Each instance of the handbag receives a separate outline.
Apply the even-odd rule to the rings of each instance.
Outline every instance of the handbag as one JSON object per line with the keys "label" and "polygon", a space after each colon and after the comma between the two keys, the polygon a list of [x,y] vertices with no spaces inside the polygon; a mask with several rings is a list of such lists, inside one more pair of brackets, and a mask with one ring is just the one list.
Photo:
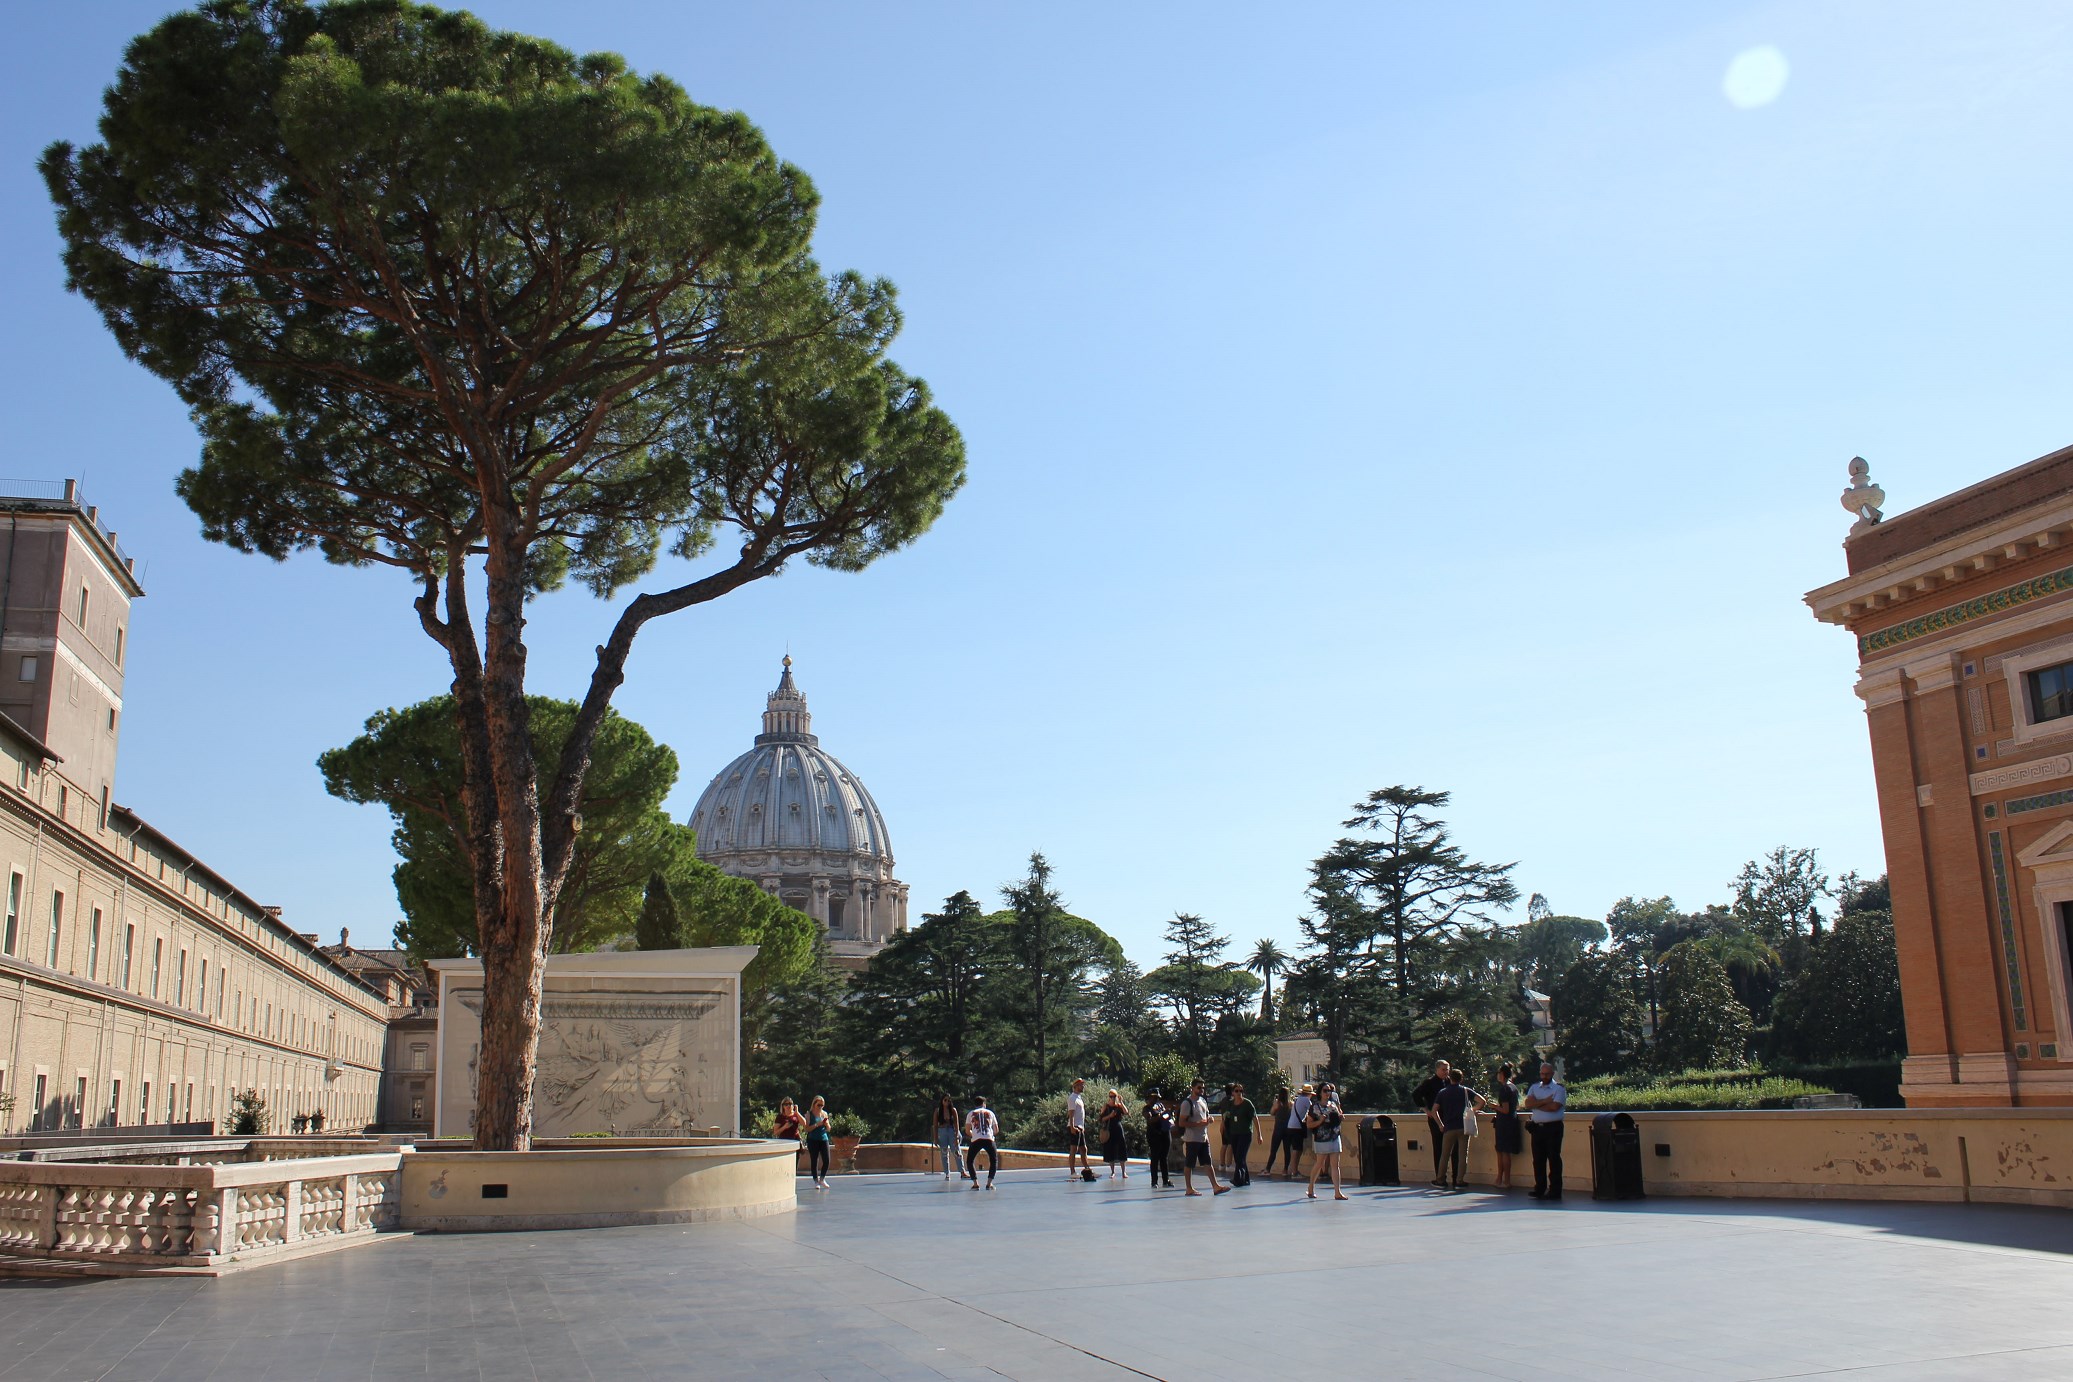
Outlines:
{"label": "handbag", "polygon": [[1463,1135],[1468,1138],[1472,1138],[1478,1135],[1479,1127],[1475,1107],[1471,1104],[1464,1108],[1462,1127]]}

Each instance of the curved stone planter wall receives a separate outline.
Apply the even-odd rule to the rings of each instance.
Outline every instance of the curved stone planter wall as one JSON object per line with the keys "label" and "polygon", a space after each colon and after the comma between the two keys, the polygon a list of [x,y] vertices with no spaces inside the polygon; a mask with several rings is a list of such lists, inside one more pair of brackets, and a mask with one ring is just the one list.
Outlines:
{"label": "curved stone planter wall", "polygon": [[402,1161],[401,1227],[414,1230],[459,1232],[554,1229],[749,1219],[796,1209],[795,1143],[744,1139],[638,1140],[541,1140],[528,1152],[480,1152],[423,1145]]}

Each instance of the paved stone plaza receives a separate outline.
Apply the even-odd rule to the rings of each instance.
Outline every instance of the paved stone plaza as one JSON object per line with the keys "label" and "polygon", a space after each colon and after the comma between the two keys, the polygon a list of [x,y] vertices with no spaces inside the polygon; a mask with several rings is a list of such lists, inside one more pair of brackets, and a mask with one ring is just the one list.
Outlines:
{"label": "paved stone plaza", "polygon": [[1301,1186],[1265,1181],[1217,1200],[1151,1194],[1142,1183],[1074,1185],[1050,1171],[1010,1173],[990,1195],[917,1176],[843,1177],[825,1195],[803,1190],[799,1212],[750,1224],[410,1238],[216,1279],[0,1281],[0,1379],[459,1378],[1096,1378],[1670,1378],[2035,1379],[2073,1375],[2073,1217],[2054,1210],[1948,1205],[1678,1201],[1538,1207],[1521,1196],[1358,1190],[1352,1203],[1305,1202]]}

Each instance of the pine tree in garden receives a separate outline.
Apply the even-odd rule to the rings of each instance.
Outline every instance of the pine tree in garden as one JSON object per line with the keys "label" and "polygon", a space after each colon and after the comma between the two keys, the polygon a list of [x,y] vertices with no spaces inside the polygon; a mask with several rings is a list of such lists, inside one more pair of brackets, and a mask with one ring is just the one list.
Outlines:
{"label": "pine tree in garden", "polygon": [[[924,533],[963,479],[963,443],[926,388],[885,357],[900,320],[889,283],[823,271],[810,254],[817,194],[743,116],[697,105],[672,81],[407,0],[216,0],[168,18],[129,46],[93,146],[51,145],[40,166],[57,210],[69,285],[94,304],[126,353],[173,385],[201,434],[200,458],[177,482],[209,539],[278,560],[308,550],[341,565],[386,567],[406,577],[407,617],[438,647],[451,672],[464,818],[461,834],[484,972],[475,1145],[486,1150],[529,1146],[543,970],[581,825],[579,806],[599,729],[644,625],[778,573],[795,559],[853,572]],[[706,564],[673,570],[624,603],[601,640],[574,720],[550,766],[541,764],[527,699],[528,603],[573,581],[601,599],[642,583],[662,555]]]}

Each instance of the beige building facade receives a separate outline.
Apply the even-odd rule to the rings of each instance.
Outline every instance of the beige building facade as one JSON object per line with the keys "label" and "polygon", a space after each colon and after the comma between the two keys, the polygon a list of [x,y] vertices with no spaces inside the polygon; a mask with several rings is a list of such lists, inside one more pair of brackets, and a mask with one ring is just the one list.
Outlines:
{"label": "beige building facade", "polygon": [[0,830],[0,1092],[13,1098],[0,1124],[3,1133],[227,1120],[234,1094],[252,1088],[265,1099],[276,1131],[297,1114],[321,1113],[331,1129],[359,1128],[375,1120],[387,1011],[383,997],[324,955],[318,947],[112,797],[130,602],[143,593],[110,533],[67,481],[59,498],[0,497]]}

